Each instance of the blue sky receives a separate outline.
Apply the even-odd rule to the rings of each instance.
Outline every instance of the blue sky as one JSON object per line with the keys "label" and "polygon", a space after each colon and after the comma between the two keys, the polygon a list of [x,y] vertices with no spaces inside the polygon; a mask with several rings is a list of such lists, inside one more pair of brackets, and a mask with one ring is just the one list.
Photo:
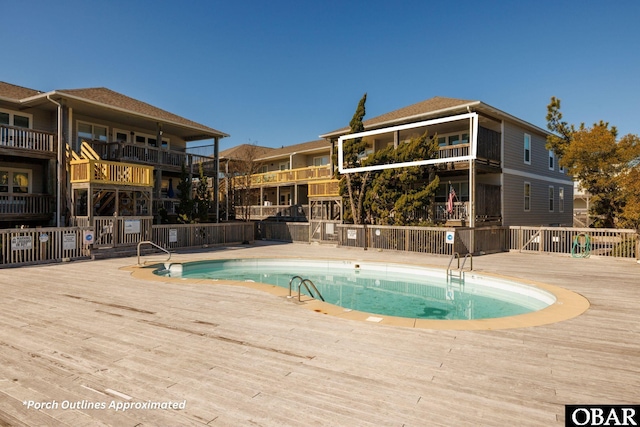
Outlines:
{"label": "blue sky", "polygon": [[366,119],[436,96],[479,100],[545,129],[545,112],[551,96],[560,97],[565,120],[571,123],[606,121],[618,127],[620,134],[640,134],[640,0],[592,1],[395,1],[299,0],[243,1],[191,0],[64,1],[0,0],[3,18],[0,33],[3,44],[0,80],[43,91],[72,88],[106,87],[232,135],[220,141],[222,150],[245,142],[274,147],[316,140],[320,134],[348,125],[362,94],[368,93]]}

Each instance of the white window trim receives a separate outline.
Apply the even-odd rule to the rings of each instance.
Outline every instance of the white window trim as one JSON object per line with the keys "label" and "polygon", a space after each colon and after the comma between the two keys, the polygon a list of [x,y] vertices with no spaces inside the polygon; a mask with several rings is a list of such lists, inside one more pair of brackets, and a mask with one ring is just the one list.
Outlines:
{"label": "white window trim", "polygon": [[564,213],[564,187],[559,187],[558,198],[558,209],[560,213]]}
{"label": "white window trim", "polygon": [[555,188],[554,186],[550,186],[548,187],[549,191],[549,195],[550,197],[548,198],[549,206],[549,212],[555,212]]}
{"label": "white window trim", "polygon": [[[531,135],[526,133],[524,135],[523,145],[524,147],[523,156],[523,160],[525,164],[530,165],[531,165],[532,153],[532,146]],[[526,156],[527,150],[529,153],[529,158],[527,161]],[[527,146],[527,141],[528,143],[528,149]]]}
{"label": "white window trim", "polygon": [[141,136],[145,138],[145,141],[144,146],[147,147],[170,150],[170,139],[168,138],[162,137],[162,142],[166,142],[166,148],[162,148],[162,144],[161,142],[159,146],[152,147],[154,146],[149,145],[148,140],[149,139],[157,139],[157,135],[155,135],[139,132],[134,132],[130,142],[134,144],[139,144],[135,141],[137,136]]}
{"label": "white window trim", "polygon": [[29,125],[28,129],[32,129],[33,127],[33,115],[28,113],[0,108],[0,112],[6,113],[9,114],[9,122],[10,122],[8,126],[14,126],[14,116],[17,115],[27,117],[29,118]]}
{"label": "white window trim", "polygon": [[[7,171],[11,174],[10,175],[8,185],[8,193],[1,193],[3,194],[18,195],[27,194],[31,194],[33,191],[33,171],[30,169],[23,169],[8,167],[0,166],[0,170]],[[21,173],[26,173],[28,178],[28,188],[27,193],[13,193],[13,182],[12,178],[13,178],[12,174],[16,172]]]}
{"label": "white window trim", "polygon": [[290,162],[288,161],[284,162],[280,162],[278,168],[278,170],[282,171],[286,170],[290,170],[291,168]]}
{"label": "white window trim", "polygon": [[554,169],[555,171],[555,156],[553,151],[551,150],[549,150],[549,159],[548,161],[549,165],[549,170],[553,171]]}
{"label": "white window trim", "polygon": [[133,142],[129,139],[131,139],[131,132],[126,130],[117,128],[113,128],[113,132],[111,137],[112,141],[117,141],[116,136],[119,133],[127,135],[127,139],[125,142],[129,143]]}
{"label": "white window trim", "polygon": [[[530,212],[531,210],[531,198],[532,190],[531,183],[527,181],[525,181],[523,187],[523,204],[524,212]],[[526,191],[527,185],[529,190],[529,195],[527,196],[526,192]],[[526,202],[527,198],[528,197],[529,204],[528,202],[528,207],[527,209],[527,204]]]}
{"label": "white window trim", "polygon": [[79,135],[79,130],[80,124],[83,124],[88,125],[92,127],[92,140],[96,140],[93,137],[95,136],[94,129],[95,126],[101,127],[106,129],[106,131],[105,135],[107,139],[105,142],[109,142],[109,128],[108,126],[103,124],[90,122],[80,120],[76,120],[76,127],[75,131],[76,135],[76,141],[78,141]]}

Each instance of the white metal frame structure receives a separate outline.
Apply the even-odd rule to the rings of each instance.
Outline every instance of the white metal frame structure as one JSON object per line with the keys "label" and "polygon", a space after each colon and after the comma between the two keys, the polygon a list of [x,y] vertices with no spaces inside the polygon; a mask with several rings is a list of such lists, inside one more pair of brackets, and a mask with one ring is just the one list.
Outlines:
{"label": "white metal frame structure", "polygon": [[[461,161],[472,161],[476,159],[477,151],[478,113],[468,113],[459,115],[407,124],[340,136],[338,140],[338,169],[341,174],[380,170],[392,168],[397,168]],[[343,142],[347,140],[394,132],[444,123],[469,119],[470,137],[471,146],[469,155],[463,156],[433,159],[429,159],[407,162],[377,165],[348,168],[344,168],[344,163]]]}

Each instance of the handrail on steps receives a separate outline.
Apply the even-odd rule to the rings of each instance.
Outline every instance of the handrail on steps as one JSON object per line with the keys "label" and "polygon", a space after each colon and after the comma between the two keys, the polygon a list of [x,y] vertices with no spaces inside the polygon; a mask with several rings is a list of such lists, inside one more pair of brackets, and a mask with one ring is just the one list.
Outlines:
{"label": "handrail on steps", "polygon": [[451,269],[451,265],[454,259],[457,259],[457,269],[458,275],[460,279],[464,279],[464,270],[467,259],[471,260],[470,261],[469,271],[473,271],[473,257],[471,253],[467,253],[464,258],[461,267],[460,262],[460,255],[458,252],[454,252],[449,262],[447,269],[447,276],[448,278],[453,276],[453,269]]}
{"label": "handrail on steps", "polygon": [[166,249],[156,244],[151,241],[140,241],[137,246],[137,261],[138,265],[141,265],[140,260],[140,251],[141,245],[146,244],[152,245],[153,246],[163,251],[169,255],[166,261],[165,262],[170,260],[171,258],[171,253]]}
{"label": "handrail on steps", "polygon": [[309,287],[308,284],[314,289],[319,298],[323,301],[325,301],[323,297],[313,282],[309,279],[305,279],[300,276],[294,276],[290,279],[289,286],[289,299],[292,295],[292,284],[295,279],[299,279],[301,281],[298,285],[298,299],[301,303],[301,287],[303,284],[312,298],[317,299]]}

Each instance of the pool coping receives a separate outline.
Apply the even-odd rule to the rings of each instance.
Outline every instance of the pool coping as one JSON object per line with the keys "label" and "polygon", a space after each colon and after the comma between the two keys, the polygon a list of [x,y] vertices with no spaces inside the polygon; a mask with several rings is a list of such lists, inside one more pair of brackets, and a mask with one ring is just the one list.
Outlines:
{"label": "pool coping", "polygon": [[[400,327],[441,330],[497,330],[533,327],[551,324],[572,319],[586,312],[591,307],[587,298],[575,292],[557,286],[530,280],[481,271],[482,277],[493,278],[512,281],[544,290],[554,295],[557,300],[549,306],[534,312],[498,318],[469,320],[444,320],[409,318],[377,314],[348,309],[303,295],[299,303],[296,295],[290,298],[288,289],[279,286],[257,282],[251,282],[227,280],[191,279],[165,277],[154,274],[155,269],[165,264],[161,262],[147,265],[134,265],[121,268],[130,271],[132,276],[138,279],[184,284],[223,285],[241,286],[257,290],[290,300],[300,307],[322,314],[344,319]],[[405,264],[409,266],[435,269],[446,271],[441,266],[437,266],[407,262],[401,263],[395,265]],[[311,259],[317,260],[319,258],[289,257],[278,257],[284,259],[294,259],[298,260]],[[170,264],[180,264],[205,260],[200,259],[192,261],[184,260],[174,262]],[[273,259],[273,257],[248,257],[247,259]],[[321,258],[327,261],[342,261],[341,259]],[[222,258],[211,258],[211,262]],[[374,261],[368,261],[374,263],[381,263]]]}

